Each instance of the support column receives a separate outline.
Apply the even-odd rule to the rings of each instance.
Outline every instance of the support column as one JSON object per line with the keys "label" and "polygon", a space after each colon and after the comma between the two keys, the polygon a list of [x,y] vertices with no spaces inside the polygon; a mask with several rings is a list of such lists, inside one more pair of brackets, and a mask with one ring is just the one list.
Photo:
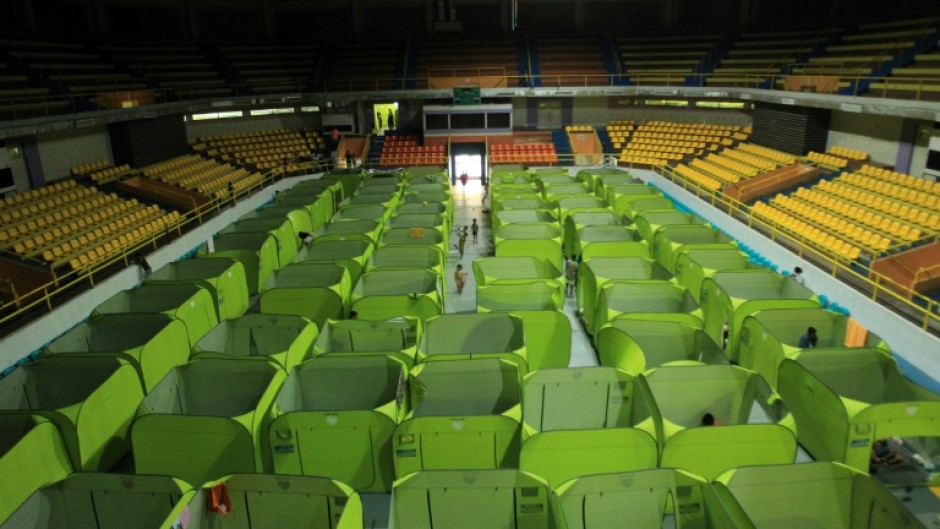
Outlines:
{"label": "support column", "polygon": [[677,0],[662,0],[661,5],[661,18],[660,23],[662,29],[669,30],[674,29],[677,23],[677,12],[678,4]]}
{"label": "support column", "polygon": [[902,130],[901,137],[898,143],[898,152],[896,157],[895,168],[897,172],[909,174],[913,153],[914,147],[918,139],[918,121],[911,119],[904,119],[902,126]]}
{"label": "support column", "polygon": [[198,40],[200,34],[199,27],[199,23],[198,0],[184,0],[180,8],[181,28],[182,34],[189,37],[193,40]]}
{"label": "support column", "polygon": [[585,11],[585,0],[575,0],[573,7],[574,11],[573,15],[574,19],[574,24],[575,30],[580,32],[586,30]]}
{"label": "support column", "polygon": [[360,0],[354,0],[351,2],[353,29],[354,36],[363,36],[365,32],[364,23],[364,9]]}
{"label": "support column", "polygon": [[512,31],[512,20],[513,0],[500,0],[500,28],[503,33],[508,33]]}
{"label": "support column", "polygon": [[752,27],[755,14],[754,0],[740,0],[739,4],[738,31],[747,31]]}
{"label": "support column", "polygon": [[262,0],[262,12],[265,36],[269,39],[275,38],[277,34],[276,21],[276,15],[272,0]]}

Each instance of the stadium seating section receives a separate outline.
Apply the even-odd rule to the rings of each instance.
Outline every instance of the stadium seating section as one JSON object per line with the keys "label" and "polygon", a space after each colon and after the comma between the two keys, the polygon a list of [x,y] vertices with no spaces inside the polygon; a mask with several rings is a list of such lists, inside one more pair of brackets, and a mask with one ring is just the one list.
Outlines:
{"label": "stadium seating section", "polygon": [[333,52],[329,62],[329,76],[323,88],[333,91],[362,90],[383,90],[403,88],[403,74],[397,70],[403,48],[402,42],[391,40],[374,40],[356,41],[351,40],[333,43]]}
{"label": "stadium seating section", "polygon": [[553,144],[543,143],[513,143],[507,144],[495,143],[490,145],[490,164],[512,164],[553,165],[558,163],[558,158]]}
{"label": "stadium seating section", "polygon": [[540,70],[541,86],[602,86],[611,84],[609,74],[604,64],[600,47],[602,42],[596,37],[592,36],[588,37],[570,36],[562,38],[553,38],[543,37],[537,39],[537,51]]}
{"label": "stadium seating section", "polygon": [[143,174],[148,177],[177,185],[186,189],[193,190],[205,195],[217,198],[228,197],[232,191],[238,192],[261,183],[261,174],[252,172],[245,168],[237,169],[229,165],[195,155],[186,155],[142,169]]}
{"label": "stadium seating section", "polygon": [[419,144],[419,138],[415,136],[386,136],[380,156],[380,166],[408,166],[431,165],[441,165],[447,163],[446,145],[423,146]]}
{"label": "stadium seating section", "polygon": [[616,39],[625,72],[632,84],[673,86],[686,84],[687,80],[691,80],[694,84],[699,84],[696,75],[704,73],[704,62],[717,51],[719,37],[715,35],[696,36],[629,37],[621,36]]}
{"label": "stadium seating section", "polygon": [[194,151],[224,162],[254,166],[259,170],[266,171],[278,168],[284,168],[290,171],[312,168],[310,157],[312,153],[323,152],[325,148],[324,139],[317,132],[279,129],[258,132],[202,137],[190,140],[190,146]]}
{"label": "stadium seating section", "polygon": [[161,45],[126,43],[100,46],[102,51],[109,54],[118,65],[147,81],[149,86],[165,91],[166,99],[187,99],[209,97],[223,97],[231,94],[231,88],[204,51],[194,45],[165,44]]}
{"label": "stadium seating section", "polygon": [[629,142],[620,153],[618,159],[623,164],[661,165],[666,163],[679,161],[691,156],[697,156],[706,151],[714,151],[723,146],[730,147],[738,140],[746,138],[746,133],[741,127],[733,126],[690,124],[656,121],[648,121],[633,130]]}
{"label": "stadium seating section", "polygon": [[296,43],[289,45],[280,45],[276,44],[228,45],[220,46],[220,50],[234,74],[239,85],[243,85],[253,93],[260,94],[294,92],[301,91],[310,86],[313,79],[320,52],[319,45],[314,43],[300,44]]}
{"label": "stadium seating section", "polygon": [[415,88],[421,89],[428,88],[434,78],[443,79],[451,82],[455,79],[464,79],[468,77],[480,77],[481,86],[519,86],[519,70],[518,57],[514,40],[499,36],[495,36],[490,38],[463,38],[457,39],[437,38],[420,42],[417,54]]}
{"label": "stadium seating section", "polygon": [[747,33],[740,36],[712,73],[708,76],[706,84],[712,86],[769,87],[771,77],[786,73],[789,66],[807,59],[811,53],[819,52],[837,30],[829,30],[824,32],[814,31],[802,31]]}

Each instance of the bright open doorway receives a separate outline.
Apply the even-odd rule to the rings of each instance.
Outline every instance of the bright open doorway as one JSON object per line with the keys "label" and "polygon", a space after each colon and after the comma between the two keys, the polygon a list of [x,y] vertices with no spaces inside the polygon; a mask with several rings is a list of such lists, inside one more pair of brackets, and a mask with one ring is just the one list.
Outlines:
{"label": "bright open doorway", "polygon": [[454,156],[454,171],[458,178],[463,174],[467,174],[469,180],[481,180],[483,175],[483,159],[481,155],[475,154],[460,154]]}
{"label": "bright open doorway", "polygon": [[400,126],[398,110],[399,105],[398,102],[393,102],[389,103],[378,103],[373,105],[371,120],[373,133],[383,135],[388,131],[397,129]]}

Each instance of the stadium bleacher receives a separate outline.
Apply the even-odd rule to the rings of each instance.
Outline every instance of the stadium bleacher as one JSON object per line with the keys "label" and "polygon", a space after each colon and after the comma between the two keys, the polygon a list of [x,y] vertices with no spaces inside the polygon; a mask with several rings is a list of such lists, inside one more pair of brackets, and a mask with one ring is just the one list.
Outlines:
{"label": "stadium bleacher", "polygon": [[308,43],[280,44],[269,44],[239,45],[221,45],[220,50],[238,80],[239,84],[243,84],[251,93],[262,94],[292,92],[299,92],[312,85],[315,71],[318,63],[320,50],[317,44]]}
{"label": "stadium bleacher", "polygon": [[717,51],[719,39],[718,35],[701,35],[699,36],[646,36],[642,37],[618,36],[616,40],[624,68],[632,84],[643,85],[658,85],[669,86],[682,85],[692,78],[697,85],[701,79],[695,80],[695,75],[701,73],[705,61]]}
{"label": "stadium bleacher", "polygon": [[610,77],[612,73],[608,71],[603,62],[600,40],[594,36],[567,36],[562,38],[541,37],[537,39],[537,51],[540,70],[540,81],[542,86],[605,86],[613,84]]}
{"label": "stadium bleacher", "polygon": [[801,30],[801,31],[745,33],[736,41],[720,63],[708,77],[706,82],[708,86],[766,87],[771,78],[787,72],[788,67],[798,62],[805,61],[811,55],[818,52],[838,30]]}
{"label": "stadium bleacher", "polygon": [[433,78],[441,78],[450,82],[468,77],[479,77],[482,85],[489,86],[519,86],[519,71],[518,56],[513,40],[500,36],[493,36],[488,38],[465,38],[456,39],[440,37],[421,41],[418,48],[415,68],[416,76],[414,88],[420,89],[429,88]]}

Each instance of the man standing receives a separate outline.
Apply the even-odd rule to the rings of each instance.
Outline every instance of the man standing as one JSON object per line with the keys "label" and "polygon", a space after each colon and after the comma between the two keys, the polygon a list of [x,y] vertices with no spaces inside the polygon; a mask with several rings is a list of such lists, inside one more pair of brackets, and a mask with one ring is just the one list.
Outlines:
{"label": "man standing", "polygon": [[395,117],[393,112],[394,111],[390,109],[388,112],[387,118],[388,126],[389,130],[395,130]]}

